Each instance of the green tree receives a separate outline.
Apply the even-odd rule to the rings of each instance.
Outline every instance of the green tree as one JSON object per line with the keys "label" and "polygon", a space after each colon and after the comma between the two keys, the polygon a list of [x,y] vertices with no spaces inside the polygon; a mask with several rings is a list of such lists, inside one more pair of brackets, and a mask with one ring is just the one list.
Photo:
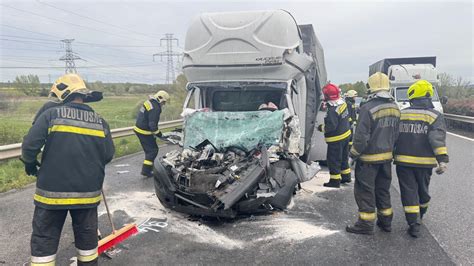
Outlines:
{"label": "green tree", "polygon": [[438,92],[440,96],[447,96],[448,98],[459,99],[469,98],[474,97],[474,87],[470,83],[470,82],[465,80],[461,77],[454,78],[453,76],[447,73],[440,73],[438,77],[439,79],[439,83]]}
{"label": "green tree", "polygon": [[362,81],[358,81],[354,83],[350,83],[340,84],[339,86],[341,89],[343,94],[344,93],[350,90],[355,90],[358,94],[359,97],[362,97],[366,95],[367,88],[366,87],[365,83]]}
{"label": "green tree", "polygon": [[36,95],[38,92],[40,88],[40,81],[38,76],[36,75],[31,74],[27,75],[22,75],[16,76],[14,83],[14,86],[24,93],[24,94],[29,96]]}

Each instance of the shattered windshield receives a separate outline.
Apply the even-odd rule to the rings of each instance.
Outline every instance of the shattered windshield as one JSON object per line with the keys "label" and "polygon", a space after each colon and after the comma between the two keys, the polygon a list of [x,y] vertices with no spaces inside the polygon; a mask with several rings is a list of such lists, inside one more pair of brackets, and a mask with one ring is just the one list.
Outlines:
{"label": "shattered windshield", "polygon": [[187,117],[185,124],[184,148],[194,147],[207,139],[219,150],[234,146],[249,151],[256,148],[260,144],[268,146],[279,144],[283,129],[284,119],[284,110],[278,111],[228,112],[197,112]]}

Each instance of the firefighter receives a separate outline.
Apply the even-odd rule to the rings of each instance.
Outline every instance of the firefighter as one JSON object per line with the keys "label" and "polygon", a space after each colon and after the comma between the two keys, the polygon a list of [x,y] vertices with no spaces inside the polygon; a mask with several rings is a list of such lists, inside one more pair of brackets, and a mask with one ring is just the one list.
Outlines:
{"label": "firefighter", "polygon": [[330,181],[324,184],[325,187],[330,187],[339,188],[341,183],[346,183],[351,182],[350,169],[348,161],[348,144],[351,133],[349,119],[349,114],[347,105],[340,96],[340,90],[336,85],[329,83],[323,89],[324,99],[326,102],[327,108],[327,112],[323,122],[325,123],[318,126],[319,131],[324,132],[325,140],[328,145],[327,152],[327,162],[330,174]]}
{"label": "firefighter", "polygon": [[[351,132],[353,132],[353,129],[356,124],[357,118],[355,102],[355,97],[357,97],[357,92],[354,90],[349,90],[343,95],[345,96],[344,100],[345,100],[347,104],[350,117],[349,121],[350,121],[351,128]],[[353,142],[352,141],[353,135],[352,133],[349,142],[349,151],[352,146]]]}
{"label": "firefighter", "polygon": [[[35,208],[33,218],[33,230],[31,240],[31,265],[54,265],[61,233],[68,211],[71,215],[77,253],[78,265],[97,265],[97,258],[98,238],[97,233],[98,219],[97,208],[101,199],[101,191],[103,183],[105,165],[112,160],[115,151],[108,124],[90,107],[84,103],[85,98],[89,98],[93,95],[86,87],[82,79],[77,74],[67,74],[57,79],[52,89],[62,104],[48,109],[42,113],[24,138],[21,159],[25,165],[25,170],[28,175],[37,176],[36,189],[34,196]],[[41,158],[41,164],[37,161],[37,157],[44,145],[43,152]]]}
{"label": "firefighter", "polygon": [[153,163],[158,154],[158,146],[154,137],[162,137],[162,132],[158,130],[158,125],[163,106],[170,100],[170,95],[165,91],[161,90],[144,102],[138,112],[134,131],[138,138],[145,153],[145,159],[142,166],[141,175],[148,177],[152,176]]}
{"label": "firefighter", "polygon": [[432,168],[436,167],[436,173],[441,174],[446,171],[449,160],[446,145],[446,127],[444,118],[442,114],[434,109],[431,98],[434,94],[432,84],[424,80],[420,80],[410,86],[407,92],[410,103],[410,107],[401,111],[401,115],[399,131],[399,136],[395,148],[395,158],[396,170],[400,187],[401,198],[404,209],[407,222],[409,226],[408,233],[413,237],[418,237],[420,224],[419,220],[426,213],[430,199],[429,190],[429,185],[432,172]]}
{"label": "firefighter", "polygon": [[355,224],[346,227],[346,232],[361,234],[373,234],[374,230],[374,222],[377,218],[377,226],[386,232],[390,232],[393,213],[390,200],[391,170],[391,165],[393,148],[398,132],[398,127],[400,116],[400,111],[389,91],[389,80],[386,74],[378,72],[369,77],[368,81],[369,93],[367,101],[359,110],[359,115],[353,139],[353,145],[350,151],[350,157],[356,162],[355,171],[355,179],[354,192],[355,198],[359,211],[359,218]]}

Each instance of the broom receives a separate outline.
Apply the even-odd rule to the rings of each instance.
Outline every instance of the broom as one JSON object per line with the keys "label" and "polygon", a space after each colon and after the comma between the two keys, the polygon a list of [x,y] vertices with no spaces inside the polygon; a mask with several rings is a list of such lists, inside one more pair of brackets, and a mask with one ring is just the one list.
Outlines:
{"label": "broom", "polygon": [[106,208],[108,218],[110,223],[112,227],[112,234],[105,237],[99,240],[98,245],[98,253],[99,255],[111,248],[112,248],[126,239],[135,234],[138,233],[138,228],[137,230],[136,224],[132,223],[133,224],[128,224],[118,230],[116,230],[112,219],[112,215],[109,210],[109,209],[103,189],[102,194],[104,203]]}

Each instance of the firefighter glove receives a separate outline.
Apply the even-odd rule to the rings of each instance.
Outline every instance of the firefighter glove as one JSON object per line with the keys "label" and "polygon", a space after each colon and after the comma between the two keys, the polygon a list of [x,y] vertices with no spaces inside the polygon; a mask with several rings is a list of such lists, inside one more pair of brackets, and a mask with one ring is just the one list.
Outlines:
{"label": "firefighter glove", "polygon": [[32,176],[37,176],[38,171],[40,164],[37,160],[36,160],[32,162],[26,162],[22,160],[25,166],[25,171],[27,175]]}
{"label": "firefighter glove", "polygon": [[159,132],[155,134],[156,137],[161,138],[163,137],[163,135],[161,131],[157,131]]}
{"label": "firefighter glove", "polygon": [[440,162],[438,166],[435,170],[438,175],[440,175],[444,173],[447,169],[447,163],[443,162]]}
{"label": "firefighter glove", "polygon": [[321,132],[324,132],[324,126],[325,125],[321,124],[319,126],[318,124],[317,130]]}

